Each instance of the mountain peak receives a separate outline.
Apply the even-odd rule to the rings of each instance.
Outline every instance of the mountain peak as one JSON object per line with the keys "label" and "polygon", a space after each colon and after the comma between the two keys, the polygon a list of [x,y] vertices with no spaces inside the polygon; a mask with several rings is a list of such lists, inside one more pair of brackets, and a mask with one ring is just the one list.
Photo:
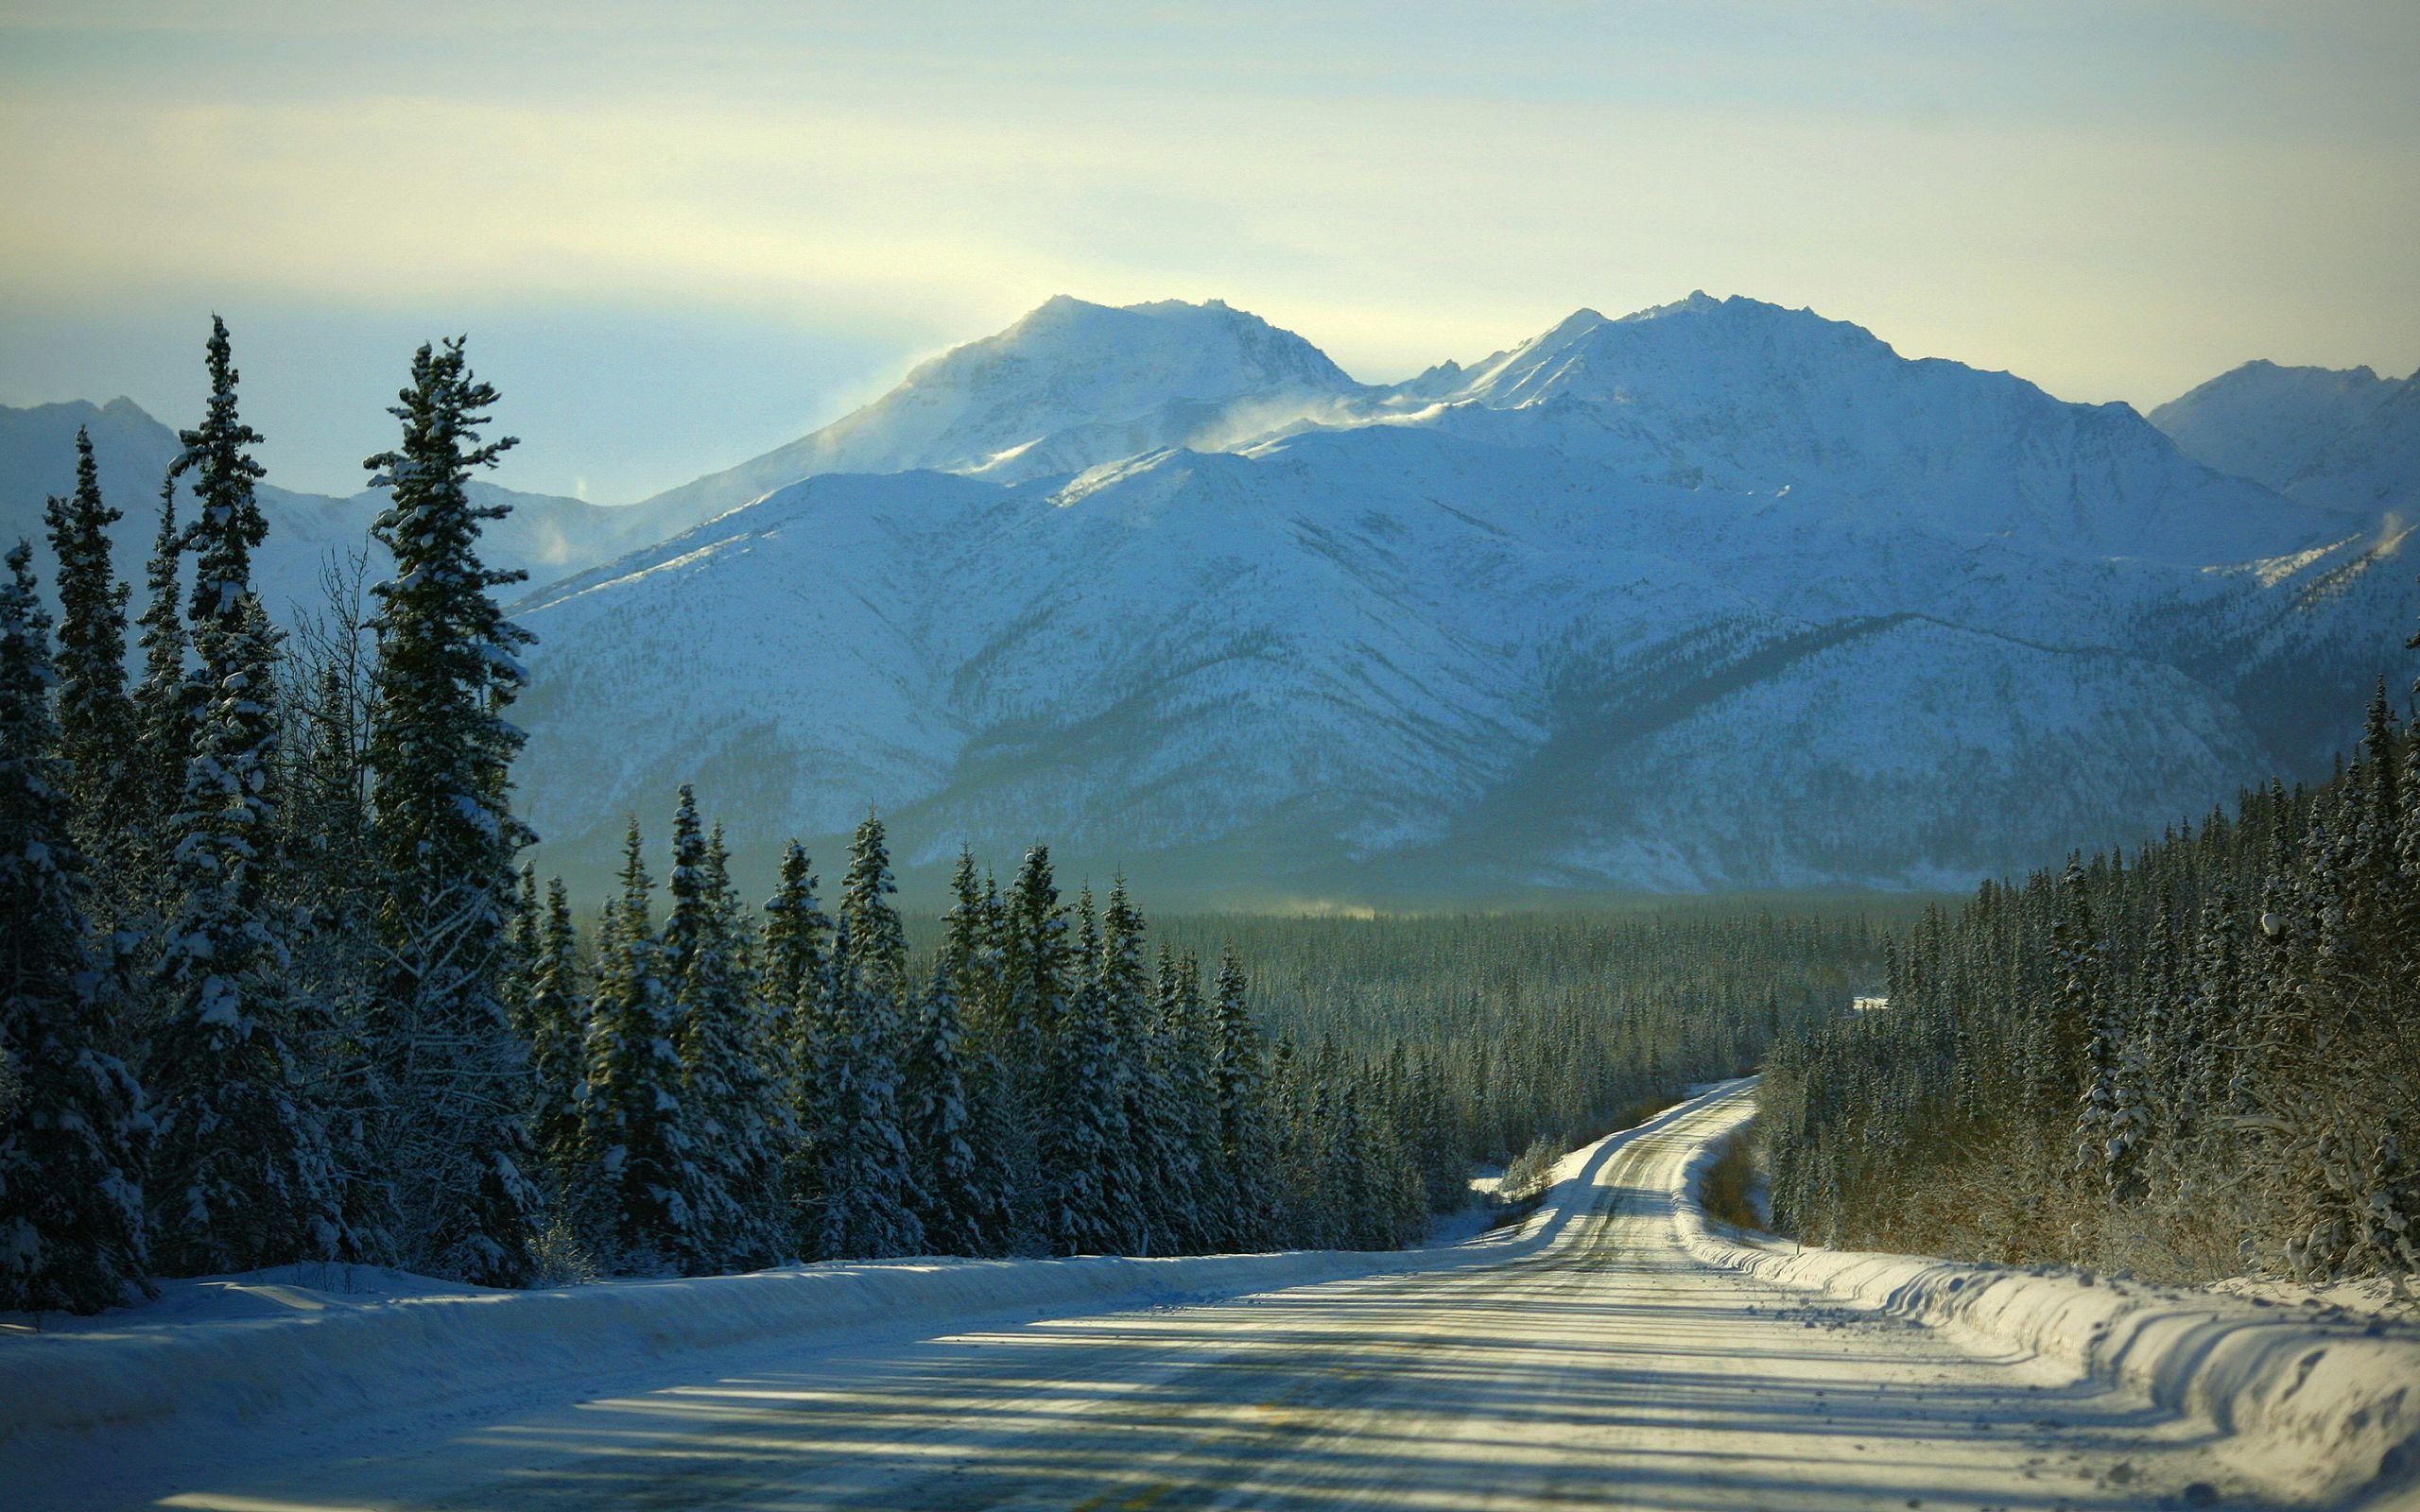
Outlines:
{"label": "mountain peak", "polygon": [[2340,369],[2315,366],[2287,366],[2256,358],[2203,383],[2180,397],[2152,410],[2147,418],[2189,455],[2210,467],[2289,491],[2339,439],[2364,427],[2410,386],[2408,381],[2383,378],[2367,366]]}
{"label": "mountain peak", "polygon": [[1063,473],[1165,446],[1212,446],[1256,435],[1362,387],[1304,337],[1215,299],[1197,303],[1173,299],[1114,307],[1061,293],[1003,330],[946,351],[916,366],[897,387],[860,410],[777,450],[647,502],[674,528],[702,521],[790,483],[821,473],[938,470],[1009,481]]}
{"label": "mountain peak", "polygon": [[[1739,296],[1719,299],[1696,289],[1684,299],[1611,319],[1585,306],[1540,335],[1472,367],[1466,385],[1449,396],[1496,408],[1523,406],[1559,396],[1608,403],[1638,391],[1736,387],[1781,355],[1795,352],[1800,364],[1824,368],[1837,363],[1844,352],[1896,363],[1895,353],[1862,327]],[[1416,382],[1431,390],[1440,387],[1433,374]]]}
{"label": "mountain peak", "polygon": [[1664,304],[1647,307],[1623,318],[1626,322],[1642,322],[1686,314],[1700,314],[1722,310],[1728,305],[1737,304],[1744,308],[1777,309],[1758,301],[1735,298],[1728,300],[1716,298],[1700,289],[1692,291],[1683,299]]}

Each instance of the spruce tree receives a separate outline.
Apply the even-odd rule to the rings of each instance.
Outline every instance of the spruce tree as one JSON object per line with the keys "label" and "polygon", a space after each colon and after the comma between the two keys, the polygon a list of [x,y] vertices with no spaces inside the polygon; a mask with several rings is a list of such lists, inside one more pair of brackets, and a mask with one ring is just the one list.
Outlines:
{"label": "spruce tree", "polygon": [[983,1045],[1000,1069],[993,1115],[1000,1145],[1010,1163],[1002,1177],[1013,1209],[1010,1244],[1015,1250],[1050,1246],[1055,1194],[1048,1190],[1041,1153],[1055,1111],[1049,1105],[1048,1073],[1056,1054],[1065,1010],[1070,953],[1065,940],[1065,923],[1046,847],[1036,845],[1027,853],[998,911],[999,980],[994,1002],[984,1017]]}
{"label": "spruce tree", "polygon": [[103,501],[89,433],[79,427],[77,437],[77,484],[70,497],[50,499],[45,511],[60,604],[56,700],[61,782],[86,855],[114,845],[126,832],[126,801],[134,794],[136,722],[126,681],[126,607],[130,588],[114,577],[108,526],[122,516]]}
{"label": "spruce tree", "polygon": [[399,1108],[388,1144],[398,1174],[409,1252],[416,1265],[484,1285],[520,1285],[529,1278],[537,1195],[524,1171],[530,1163],[520,1096],[527,1063],[501,996],[514,902],[514,854],[532,838],[508,806],[510,764],[525,737],[502,716],[525,680],[515,655],[531,638],[504,616],[493,591],[527,575],[486,568],[477,552],[481,527],[509,509],[472,503],[466,482],[515,443],[479,438],[498,394],[470,371],[459,338],[420,348],[392,414],[403,426],[400,446],[367,458],[372,485],[390,491],[372,534],[393,554],[394,576],[373,587],[378,654],[372,679],[378,712],[368,747],[373,802],[372,837],[384,892],[375,917],[388,965],[380,993]]}
{"label": "spruce tree", "polygon": [[266,530],[253,492],[263,471],[248,450],[262,438],[240,419],[227,329],[216,317],[207,356],[212,390],[201,426],[186,432],[171,475],[194,477],[198,514],[186,539],[197,561],[191,610],[203,700],[173,828],[172,913],[157,956],[159,1016],[147,1075],[158,1129],[149,1181],[155,1258],[173,1276],[235,1271],[338,1253],[342,1236],[320,1110],[310,1105],[294,1051],[286,921],[272,901],[277,863],[279,720],[275,703],[276,638],[251,587],[251,554]]}
{"label": "spruce tree", "polygon": [[1214,1071],[1218,1108],[1219,1161],[1224,1177],[1219,1195],[1224,1207],[1216,1241],[1236,1250],[1269,1247],[1273,1225],[1270,1133],[1265,1118],[1261,1042],[1247,1002],[1247,987],[1240,962],[1231,948],[1221,953],[1214,992],[1217,1040]]}
{"label": "spruce tree", "polygon": [[895,893],[883,824],[870,814],[854,834],[838,908],[827,1012],[832,1038],[826,1065],[831,1074],[827,1205],[823,1228],[827,1247],[839,1254],[873,1257],[915,1253],[924,1245],[917,1211],[923,1205],[910,1158],[906,1113],[911,1094],[901,1085],[905,1054],[906,941],[901,921],[890,900]]}
{"label": "spruce tree", "polygon": [[54,747],[46,626],[28,567],[29,550],[22,542],[7,556],[8,579],[0,582],[0,1063],[9,1086],[0,1104],[0,1311],[98,1311],[147,1286],[147,1228],[140,1180],[148,1125],[138,1082],[117,1056],[123,1010],[115,974],[91,947],[82,902],[85,883]]}
{"label": "spruce tree", "polygon": [[2087,876],[2079,858],[2071,857],[2059,887],[2060,909],[2054,934],[2059,971],[2054,1016],[2063,1040],[2080,1038],[2083,1043],[2083,1095],[2076,1116],[2075,1140],[2081,1166],[2104,1186],[2116,1189],[2123,1179],[2126,1134],[2119,1104],[2118,1081],[2123,1046],[2119,1012],[2107,980],[2105,954],[2093,910]]}
{"label": "spruce tree", "polygon": [[651,915],[652,881],[645,867],[642,836],[634,817],[626,837],[619,895],[611,902],[598,939],[599,960],[585,1044],[586,1074],[582,1113],[583,1160],[602,1210],[599,1242],[614,1268],[652,1274],[677,1267],[689,1251],[693,1223],[686,1198],[694,1181],[685,1110],[681,1100],[683,1069],[675,1044],[676,1006],[662,970],[662,954]]}
{"label": "spruce tree", "polygon": [[926,1199],[944,1198],[959,1213],[940,1229],[972,1247],[966,1253],[988,1255],[1005,1253],[1016,1239],[1018,1220],[1014,1178],[1023,1130],[1010,1102],[1014,1091],[1000,1055],[1002,902],[995,886],[977,873],[971,850],[962,849],[951,884],[953,904],[945,918],[937,969],[944,976],[950,996],[950,1015],[962,1034],[959,1057],[972,1160],[967,1188],[925,1193]]}
{"label": "spruce tree", "polygon": [[526,1008],[532,1082],[530,1125],[532,1143],[556,1187],[558,1209],[577,1209],[580,1115],[579,1092],[584,1077],[585,1006],[579,994],[576,933],[565,886],[560,878],[550,879],[533,955]]}
{"label": "spruce tree", "polygon": [[906,995],[907,945],[902,922],[890,900],[897,890],[890,861],[884,826],[879,818],[870,814],[855,831],[838,906],[839,919],[847,926],[856,968],[865,990],[896,1003]]}
{"label": "spruce tree", "polygon": [[235,632],[247,599],[252,594],[251,558],[268,528],[254,490],[265,471],[249,450],[266,438],[240,418],[235,369],[224,320],[215,316],[206,364],[212,389],[201,426],[179,433],[182,449],[170,469],[170,481],[191,475],[198,515],[182,542],[196,557],[190,609],[196,646],[201,657],[206,693],[215,692],[227,665],[228,649],[210,641]]}
{"label": "spruce tree", "polygon": [[180,570],[182,538],[177,524],[173,473],[163,485],[160,524],[147,575],[147,601],[138,622],[143,668],[132,697],[136,731],[129,818],[144,867],[155,872],[164,869],[175,816],[182,807],[184,775],[197,724],[198,687],[187,666],[189,639],[181,605]]}
{"label": "spruce tree", "polygon": [[1125,1236],[1125,1219],[1114,1184],[1117,1160],[1126,1143],[1123,1092],[1118,1081],[1112,1008],[1100,969],[1100,936],[1088,887],[1078,904],[1077,981],[1051,1043],[1040,1154],[1049,1243],[1060,1255],[1118,1253]]}
{"label": "spruce tree", "polygon": [[775,892],[764,906],[757,990],[771,1018],[780,1077],[786,1098],[790,1144],[784,1160],[783,1190],[792,1254],[813,1255],[821,1243],[822,1158],[827,1121],[823,1105],[823,1064],[830,1044],[823,1012],[831,921],[817,903],[815,876],[804,851],[792,840],[785,849]]}
{"label": "spruce tree", "polygon": [[915,1018],[904,1077],[914,1208],[927,1253],[977,1257],[991,1252],[994,1206],[976,1148],[975,1120],[970,1110],[955,974],[946,955],[937,965]]}
{"label": "spruce tree", "polygon": [[1147,1053],[1155,1131],[1161,1145],[1162,1218],[1170,1253],[1199,1252],[1212,1244],[1209,1215],[1214,1210],[1220,1177],[1217,1143],[1217,1096],[1214,1073],[1216,1028],[1200,995],[1198,965],[1162,945],[1154,979]]}
{"label": "spruce tree", "polygon": [[676,836],[673,918],[666,922],[666,955],[674,979],[684,1105],[689,1109],[697,1180],[692,1205],[696,1221],[690,1262],[700,1272],[757,1268],[779,1260],[788,1241],[779,1195],[786,1109],[771,1060],[768,1018],[748,979],[745,942],[719,830],[710,841],[698,842],[693,795],[684,785]]}
{"label": "spruce tree", "polygon": [[776,890],[762,908],[762,933],[758,957],[760,996],[779,1014],[788,1014],[812,998],[825,957],[831,920],[821,912],[815,896],[816,880],[806,855],[794,840],[786,845],[779,869]]}
{"label": "spruce tree", "polygon": [[672,838],[672,864],[666,881],[669,906],[659,938],[666,980],[679,983],[712,932],[714,904],[708,894],[706,834],[692,785],[683,783],[679,789]]}
{"label": "spruce tree", "polygon": [[897,1049],[900,1039],[890,998],[873,986],[885,972],[880,936],[872,978],[860,964],[846,913],[836,925],[825,995],[825,1035],[820,1110],[822,1116],[821,1252],[833,1258],[885,1258],[917,1253],[923,1239],[900,1110]]}
{"label": "spruce tree", "polygon": [[1147,924],[1128,892],[1123,877],[1116,876],[1102,917],[1100,977],[1108,1021],[1111,1061],[1124,1136],[1113,1148],[1104,1177],[1112,1210],[1120,1228],[1120,1252],[1146,1255],[1175,1253],[1184,1177],[1180,1169],[1183,1151],[1169,1100],[1167,1044],[1162,1040],[1141,955]]}

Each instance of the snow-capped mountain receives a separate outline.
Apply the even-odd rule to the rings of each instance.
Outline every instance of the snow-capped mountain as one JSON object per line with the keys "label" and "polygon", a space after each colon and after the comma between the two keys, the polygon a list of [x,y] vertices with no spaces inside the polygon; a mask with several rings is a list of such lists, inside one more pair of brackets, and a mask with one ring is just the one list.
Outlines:
{"label": "snow-capped mountain", "polygon": [[896,388],[858,411],[781,448],[640,504],[670,527],[684,527],[807,476],[837,472],[892,472],[922,469],[977,474],[1005,483],[1061,473],[1169,445],[1219,451],[1267,435],[1364,390],[1302,337],[1215,300],[1200,305],[1172,301],[1113,309],[1062,295],[995,335],[955,348],[915,368]]}
{"label": "snow-capped mountain", "polygon": [[2346,369],[2280,366],[2258,360],[2239,367],[2152,411],[2149,418],[2188,455],[2219,470],[2252,479],[2297,500],[2377,522],[2390,515],[2408,521],[2420,498],[2420,380],[2382,378],[2367,367]]}
{"label": "snow-capped mountain", "polygon": [[[1413,382],[1444,404],[1436,422],[1525,441],[1542,436],[1636,475],[1746,492],[1824,485],[1864,518],[1953,536],[2003,538],[2060,550],[2187,562],[2243,559],[2294,547],[2334,527],[2186,459],[2129,406],[2066,404],[2021,379],[1939,360],[1906,360],[1862,327],[1742,298],[1718,300],[1703,294],[1616,320],[1583,309],[1541,336],[1478,365],[1443,392],[1431,374]],[[1476,415],[1473,409],[1521,411],[1508,420]]]}
{"label": "snow-capped mountain", "polygon": [[[2409,384],[2344,423],[2274,421],[2275,435],[2332,431],[2292,465],[2291,496],[2202,464],[2128,407],[2065,404],[2014,376],[1902,357],[1859,327],[1747,300],[1698,296],[1618,319],[1584,310],[1510,351],[1391,386],[1358,385],[1303,339],[1224,305],[1047,303],[1008,330],[925,363],[881,401],[785,449],[635,507],[518,496],[488,545],[536,580],[516,610],[535,632],[521,801],[547,841],[539,862],[595,882],[631,811],[652,817],[691,780],[757,869],[791,833],[823,846],[877,804],[911,863],[938,867],[965,840],[996,858],[1046,836],[1080,868],[1124,867],[1167,898],[1508,892],[1536,887],[1947,885],[2152,831],[2274,770],[2319,770],[2411,622],[2410,538],[2362,502],[2408,496],[2420,467],[2396,446]],[[138,573],[173,435],[126,401],[0,412],[0,530],[40,535],[40,499],[70,486],[75,426],[93,427],[128,573]],[[273,597],[307,601],[325,556],[357,542],[377,503],[265,490],[272,534],[260,569]]]}
{"label": "snow-capped mountain", "polygon": [[[1290,335],[1258,335],[1300,400],[1251,433],[1132,449],[1075,471],[1026,471],[1037,437],[1105,437],[1184,369],[1163,345],[1080,360],[1072,335],[1046,341],[1053,378],[1017,352],[1036,328],[1269,330],[1221,306],[1112,312],[1056,302],[993,341],[960,349],[780,467],[851,456],[950,470],[811,476],[527,599],[520,612],[538,634],[523,798],[557,866],[601,864],[630,811],[650,816],[690,779],[760,859],[786,834],[830,838],[879,805],[912,861],[939,865],[963,839],[996,856],[1046,836],[1079,863],[1211,894],[1846,884],[1955,885],[2195,815],[2273,767],[2323,762],[2402,636],[2400,541],[2377,543],[2343,517],[2198,465],[2127,407],[2065,405],[2014,377],[1900,357],[1859,328],[1749,301],[1695,298],[1621,320],[1583,312],[1511,352],[1391,387],[1357,387]],[[1201,395],[1247,381],[1221,335]]]}

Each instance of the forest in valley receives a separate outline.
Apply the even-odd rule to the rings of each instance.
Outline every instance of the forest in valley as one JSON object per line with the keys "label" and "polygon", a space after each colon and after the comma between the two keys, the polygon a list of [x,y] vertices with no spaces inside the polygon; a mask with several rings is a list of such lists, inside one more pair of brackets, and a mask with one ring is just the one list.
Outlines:
{"label": "forest in valley", "polygon": [[2255,1273],[2310,1282],[2382,1276],[2400,1292],[2420,1269],[2420,741],[2379,687],[2357,755],[2322,785],[2272,785],[2135,850],[2071,858],[2014,884],[1986,883],[1963,907],[1931,912],[1889,948],[1889,1005],[1784,1037],[1760,1089],[1776,1219],[1810,1242],[2016,1263],[2066,1263],[2187,1282]]}
{"label": "forest in valley", "polygon": [[830,886],[795,844],[761,902],[739,897],[722,831],[684,786],[655,846],[633,816],[615,888],[593,910],[527,862],[536,837],[511,809],[522,631],[498,597],[520,576],[481,562],[479,531],[507,507],[474,503],[465,484],[513,442],[483,438],[498,394],[473,374],[460,340],[423,347],[394,409],[400,438],[367,465],[390,500],[372,526],[393,576],[370,583],[357,558],[331,560],[324,606],[283,626],[253,586],[260,434],[243,419],[228,332],[216,322],[207,349],[211,399],[165,479],[140,600],[112,559],[91,444],[81,440],[78,487],[48,508],[48,596],[29,541],[9,551],[0,602],[0,1312],[95,1311],[138,1298],[155,1279],[238,1273],[302,1262],[377,1265],[504,1288],[850,1257],[1136,1254],[1411,1244],[1467,1196],[1473,1164],[1554,1152],[1674,1099],[1688,1082],[1747,1071],[1776,1037],[1835,1016],[1879,962],[1880,935],[1859,918],[1791,919],[1747,909],[1592,917],[1148,920],[1121,883],[1063,882],[1039,843],[998,874],[963,856],[947,909],[912,951],[880,818],[860,824]]}
{"label": "forest in valley", "polygon": [[1688,1085],[1749,1073],[1778,1035],[1834,1019],[1859,990],[1879,990],[1887,930],[1915,907],[1882,900],[1856,911],[1778,913],[1759,902],[1708,899],[1641,909],[1358,917],[1260,915],[1170,919],[1167,936],[1194,949],[1225,940],[1240,950],[1252,999],[1273,1036],[1305,1047],[1331,1043],[1392,1084],[1426,1081],[1441,1088],[1456,1157],[1481,1165],[1505,1165],[1536,1143],[1558,1154],[1665,1106]]}

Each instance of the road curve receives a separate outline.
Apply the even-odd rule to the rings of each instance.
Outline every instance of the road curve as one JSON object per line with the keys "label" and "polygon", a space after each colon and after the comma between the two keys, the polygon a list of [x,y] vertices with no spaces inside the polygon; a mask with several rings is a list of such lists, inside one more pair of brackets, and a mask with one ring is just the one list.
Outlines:
{"label": "road curve", "polygon": [[1207,1305],[1053,1320],[877,1349],[821,1350],[633,1396],[409,1435],[365,1451],[359,1437],[249,1469],[196,1472],[158,1504],[256,1512],[368,1507],[544,1512],[612,1508],[972,1512],[976,1509],[1445,1508],[1835,1509],[1867,1507],[2103,1509],[2253,1504],[2210,1464],[2208,1430],[2037,1359],[1982,1352],[1927,1329],[1809,1298],[1694,1260],[1671,1223],[1686,1156],[1747,1117],[1751,1092],[1735,1083],[1687,1103],[1611,1151],[1551,1246],[1527,1260],[1338,1281]]}

